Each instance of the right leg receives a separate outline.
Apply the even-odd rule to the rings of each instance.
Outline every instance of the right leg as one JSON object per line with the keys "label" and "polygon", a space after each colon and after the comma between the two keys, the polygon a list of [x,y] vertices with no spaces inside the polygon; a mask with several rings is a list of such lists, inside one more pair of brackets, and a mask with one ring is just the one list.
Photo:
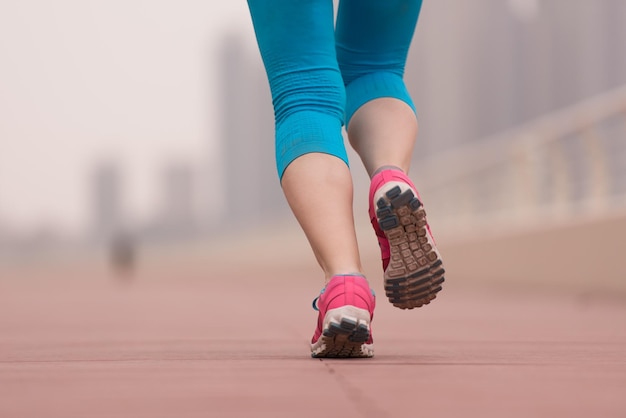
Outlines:
{"label": "right leg", "polygon": [[386,166],[395,166],[408,173],[418,127],[414,106],[403,80],[404,70],[407,56],[421,7],[422,0],[340,0],[337,21],[337,56],[347,90],[346,123],[350,143],[359,155],[370,177],[380,168]]}
{"label": "right leg", "polygon": [[361,158],[372,179],[370,190],[370,217],[381,247],[386,293],[392,303],[399,308],[410,309],[429,303],[439,291],[444,280],[442,262],[427,224],[424,210],[415,186],[407,176],[417,132],[417,120],[412,102],[403,80],[404,66],[421,6],[421,0],[341,0],[336,31],[338,58],[347,91],[346,115],[348,122],[347,130],[351,143]]}

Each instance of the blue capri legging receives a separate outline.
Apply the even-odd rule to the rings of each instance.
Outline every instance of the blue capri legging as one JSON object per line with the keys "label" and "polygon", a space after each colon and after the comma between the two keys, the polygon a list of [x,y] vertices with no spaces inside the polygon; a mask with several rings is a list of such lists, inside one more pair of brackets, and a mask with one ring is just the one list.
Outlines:
{"label": "blue capri legging", "polygon": [[313,152],[331,154],[349,163],[341,132],[342,124],[346,124],[359,107],[375,98],[390,97],[399,99],[414,107],[403,80],[405,63],[421,7],[422,0],[340,0],[336,25],[334,21],[332,0],[248,0],[249,7],[259,47],[270,84],[275,114],[276,158],[278,173],[281,179],[287,166],[299,156]]}

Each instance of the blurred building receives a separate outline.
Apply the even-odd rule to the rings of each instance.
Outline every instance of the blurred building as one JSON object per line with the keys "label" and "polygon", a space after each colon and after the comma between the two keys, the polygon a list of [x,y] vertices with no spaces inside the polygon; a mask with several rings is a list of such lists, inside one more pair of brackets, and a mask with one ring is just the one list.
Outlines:
{"label": "blurred building", "polygon": [[475,1],[439,0],[424,2],[407,66],[405,78],[416,103],[420,124],[420,136],[416,153],[417,159],[451,149],[461,144],[482,139],[583,99],[626,83],[626,2],[617,0],[580,1],[562,0],[481,0]]}
{"label": "blurred building", "polygon": [[107,242],[116,237],[124,231],[125,226],[125,219],[123,195],[123,180],[120,166],[114,162],[108,161],[100,163],[96,166],[92,173],[91,202],[93,218],[92,221],[92,233],[96,240]]}
{"label": "blurred building", "polygon": [[160,232],[166,236],[184,237],[194,234],[197,221],[197,200],[195,192],[195,174],[192,166],[184,163],[170,163],[163,170],[160,181],[162,190],[160,210],[156,227]]}
{"label": "blurred building", "polygon": [[286,211],[286,204],[280,188],[275,163],[274,140],[274,121],[269,88],[258,51],[247,44],[240,35],[231,35],[224,39],[220,61],[221,69],[221,92],[222,116],[221,139],[223,180],[225,196],[213,196],[213,199],[225,199],[224,224],[236,224],[241,226],[277,218]]}

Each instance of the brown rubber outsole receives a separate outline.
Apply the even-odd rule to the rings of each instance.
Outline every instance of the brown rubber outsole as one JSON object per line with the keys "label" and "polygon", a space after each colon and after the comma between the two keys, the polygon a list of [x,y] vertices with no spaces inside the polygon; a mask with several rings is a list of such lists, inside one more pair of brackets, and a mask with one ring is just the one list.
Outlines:
{"label": "brown rubber outsole", "polygon": [[376,214],[379,224],[390,244],[390,262],[384,274],[384,288],[389,301],[395,306],[402,309],[413,309],[430,303],[442,289],[442,285],[445,279],[442,260],[427,229],[426,214],[422,204],[410,188],[403,191],[398,185],[388,191],[376,202],[377,210]]}

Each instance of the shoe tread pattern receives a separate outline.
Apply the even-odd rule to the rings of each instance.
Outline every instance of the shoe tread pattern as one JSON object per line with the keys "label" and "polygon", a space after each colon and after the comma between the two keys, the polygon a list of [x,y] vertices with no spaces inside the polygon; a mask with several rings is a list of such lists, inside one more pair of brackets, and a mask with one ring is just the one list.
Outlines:
{"label": "shoe tread pattern", "polygon": [[388,191],[376,202],[377,208],[377,219],[390,244],[390,261],[384,276],[384,286],[386,294],[392,304],[400,309],[413,309],[430,303],[442,288],[445,272],[441,258],[436,249],[428,230],[425,211],[422,204],[411,189],[402,190],[398,185]]}
{"label": "shoe tread pattern", "polygon": [[318,352],[313,352],[311,357],[318,358],[367,358],[373,356],[373,349],[364,347],[366,342],[370,336],[370,331],[367,325],[359,322],[355,319],[343,317],[336,321],[330,321],[327,327],[323,332],[318,345],[322,349]]}

